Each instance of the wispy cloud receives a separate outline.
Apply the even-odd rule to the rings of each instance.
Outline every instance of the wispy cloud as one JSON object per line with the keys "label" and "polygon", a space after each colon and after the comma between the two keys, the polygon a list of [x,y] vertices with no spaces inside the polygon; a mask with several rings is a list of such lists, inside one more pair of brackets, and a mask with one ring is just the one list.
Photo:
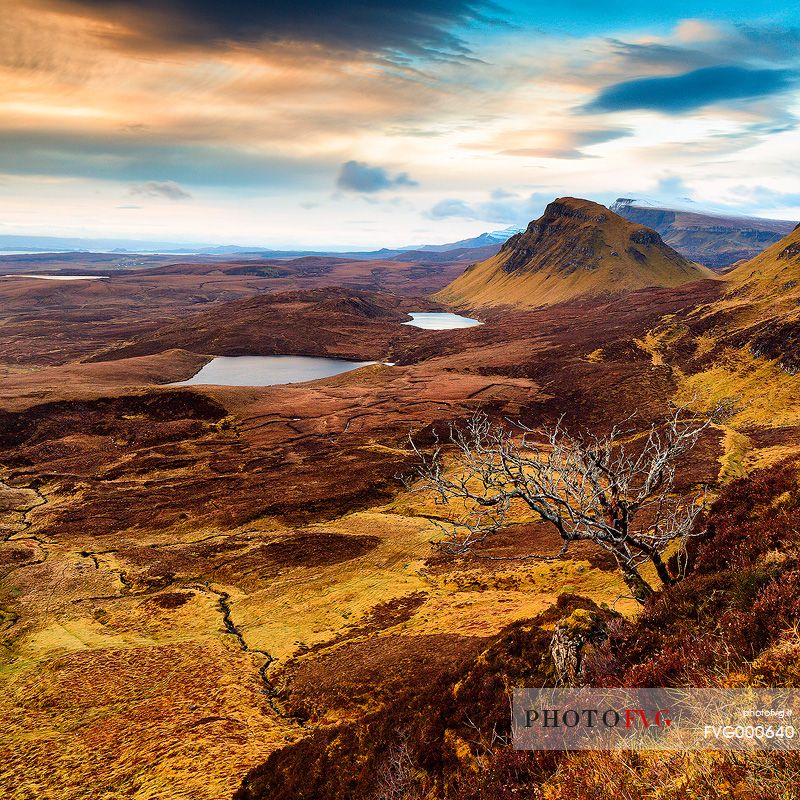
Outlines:
{"label": "wispy cloud", "polygon": [[273,191],[282,186],[322,186],[336,164],[311,156],[302,159],[295,156],[266,153],[213,141],[207,143],[182,140],[166,132],[144,136],[117,131],[112,134],[92,130],[53,132],[31,128],[0,132],[0,172],[15,175],[44,175],[124,182],[144,186],[173,183],[179,186],[240,187],[257,187]]}
{"label": "wispy cloud", "polygon": [[[605,129],[573,130],[552,130],[525,132],[519,132],[512,135],[519,143],[529,138],[531,145],[507,148],[500,151],[501,155],[542,158],[569,159],[579,159],[588,156],[583,148],[605,143],[626,137],[633,133],[632,128],[609,128]],[[503,138],[507,140],[511,138],[507,133]]]}
{"label": "wispy cloud", "polygon": [[754,186],[738,186],[733,188],[732,195],[747,203],[762,209],[793,208],[800,208],[800,192],[784,192],[767,188],[763,186],[758,185]]}
{"label": "wispy cloud", "polygon": [[551,192],[535,193],[525,196],[499,189],[492,192],[488,200],[476,202],[470,202],[457,198],[447,198],[440,201],[427,211],[428,218],[439,220],[453,218],[475,220],[512,225],[522,225],[539,216],[546,205],[554,197]]}
{"label": "wispy cloud", "polygon": [[417,182],[411,179],[405,171],[392,176],[387,169],[379,166],[372,166],[360,161],[351,160],[342,164],[336,182],[337,188],[344,191],[363,193],[374,193],[394,188],[418,186]]}
{"label": "wispy cloud", "polygon": [[[257,242],[266,242],[264,220],[301,245],[315,232],[326,241],[423,241],[423,230],[455,240],[479,231],[487,223],[520,224],[537,215],[556,193],[584,194],[599,199],[652,190],[663,175],[680,175],[696,192],[698,203],[722,195],[752,208],[759,197],[731,191],[752,181],[787,203],[793,191],[788,176],[797,160],[800,29],[770,0],[756,8],[742,0],[711,0],[654,10],[619,0],[606,5],[531,3],[523,13],[504,12],[490,0],[353,0],[304,3],[186,0],[5,0],[0,28],[0,179],[6,182],[0,201],[3,223],[27,225],[32,215],[49,225],[75,226],[75,210],[131,233],[148,224],[154,230],[183,221],[194,238],[207,238],[207,218],[229,216],[219,235],[234,241],[248,216]],[[136,214],[120,208],[116,224],[108,214],[130,188],[173,183],[193,201],[175,202],[168,220],[159,211],[171,193],[149,189],[128,199],[143,206]],[[733,25],[732,3],[749,23]],[[505,29],[487,20],[496,15],[508,20]],[[707,18],[682,20],[680,14],[701,13]],[[653,113],[667,115],[665,124],[654,123]]]}
{"label": "wispy cloud", "polygon": [[191,199],[191,194],[186,191],[173,181],[148,181],[148,182],[132,185],[129,191],[131,195],[160,198],[164,198],[175,201]]}
{"label": "wispy cloud", "polygon": [[671,73],[684,72],[706,67],[746,62],[776,65],[791,65],[797,63],[797,54],[800,49],[800,28],[772,25],[755,25],[710,23],[699,20],[685,20],[678,25],[673,35],[663,40],[650,38],[644,42],[610,38],[609,43],[613,52],[633,70],[664,70]]}

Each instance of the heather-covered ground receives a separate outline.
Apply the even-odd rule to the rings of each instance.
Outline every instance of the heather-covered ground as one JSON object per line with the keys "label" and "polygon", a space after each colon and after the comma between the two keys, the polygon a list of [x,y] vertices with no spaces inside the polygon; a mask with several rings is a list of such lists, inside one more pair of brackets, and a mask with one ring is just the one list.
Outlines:
{"label": "heather-covered ground", "polygon": [[634,620],[572,594],[562,593],[555,604],[529,620],[516,622],[472,648],[461,648],[461,659],[450,659],[450,672],[433,677],[417,666],[418,683],[410,682],[381,709],[337,728],[322,728],[298,744],[281,750],[250,775],[238,795],[239,800],[305,798],[449,797],[459,800],[508,800],[522,796],[555,800],[593,800],[597,798],[730,798],[756,800],[797,797],[800,756],[796,753],[727,754],[710,752],[681,754],[592,752],[577,754],[515,752],[509,745],[509,687],[552,685],[556,674],[549,647],[555,623],[604,627],[608,637],[585,648],[580,681],[593,686],[780,686],[800,688],[800,561],[800,472],[795,463],[783,463],[727,485],[713,505],[708,518],[710,533],[691,550],[688,575],[676,586],[651,599]]}
{"label": "heather-covered ground", "polygon": [[[243,276],[235,299],[219,293],[196,302],[205,274],[141,294],[123,288],[2,286],[3,383],[0,387],[0,697],[0,787],[11,798],[219,798],[232,796],[249,773],[242,797],[332,798],[356,785],[355,796],[379,797],[400,771],[411,798],[420,786],[456,797],[492,797],[487,786],[533,791],[544,780],[548,797],[594,797],[568,794],[582,769],[626,775],[625,761],[516,759],[502,744],[505,690],[516,682],[550,680],[546,649],[555,622],[583,608],[614,625],[614,636],[587,661],[594,680],[690,681],[679,659],[691,642],[691,663],[708,681],[791,675],[793,634],[775,608],[791,603],[793,470],[800,447],[798,379],[773,356],[754,355],[718,304],[723,290],[717,280],[531,310],[492,309],[478,328],[439,332],[403,327],[406,312],[428,301],[336,288],[247,299],[251,277]],[[679,489],[717,488],[740,476],[715,507],[716,539],[701,545],[691,578],[638,613],[613,565],[587,544],[561,562],[447,559],[430,546],[442,508],[396,479],[415,465],[407,437],[412,428],[420,445],[477,409],[539,425],[565,414],[568,425],[600,431],[634,412],[637,426],[659,419],[670,400],[689,400],[700,410],[730,395],[742,400],[734,417],[708,431],[679,471]],[[191,375],[214,354],[287,352],[390,361],[314,383],[260,388],[162,386]],[[517,556],[531,545],[556,553],[560,543],[548,528],[520,517],[494,540],[489,555]],[[652,763],[652,780],[675,780],[691,770]],[[708,608],[693,600],[704,580],[716,581]],[[742,650],[722,656],[744,638],[759,651]],[[742,564],[753,561],[761,571],[745,580]],[[770,763],[758,768],[782,776],[789,767]],[[40,323],[59,334],[36,339]],[[753,508],[737,513],[735,503],[748,497]],[[151,308],[153,296],[165,298],[161,312]],[[759,638],[743,634],[769,622]],[[696,780],[717,772],[703,766]]]}

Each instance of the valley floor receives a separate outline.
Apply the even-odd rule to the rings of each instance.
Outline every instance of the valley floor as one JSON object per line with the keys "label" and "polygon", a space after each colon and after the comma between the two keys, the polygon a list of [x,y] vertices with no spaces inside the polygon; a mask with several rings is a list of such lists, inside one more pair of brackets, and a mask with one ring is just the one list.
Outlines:
{"label": "valley floor", "polygon": [[[771,361],[727,347],[701,314],[722,292],[715,281],[527,312],[492,311],[477,328],[439,332],[412,330],[400,323],[414,303],[355,289],[315,289],[292,296],[290,303],[238,301],[226,294],[211,298],[209,311],[195,302],[202,275],[165,298],[163,325],[147,307],[149,301],[91,287],[30,288],[26,307],[16,285],[0,304],[0,790],[12,800],[180,800],[219,800],[233,795],[247,774],[278,750],[383,708],[413,685],[432,685],[464,668],[511,624],[551,612],[561,595],[576,595],[632,618],[638,611],[609,559],[586,545],[559,561],[447,559],[432,547],[444,509],[429,495],[407,490],[397,477],[414,469],[409,432],[423,445],[478,408],[537,424],[565,415],[567,424],[600,430],[634,412],[643,427],[663,414],[668,400],[685,399],[703,407],[732,394],[743,402],[736,417],[707,433],[679,474],[682,489],[721,483],[800,454],[800,381]],[[314,383],[290,386],[165,388],[161,385],[191,376],[209,355],[290,353],[390,361]],[[516,558],[530,550],[557,552],[561,542],[544,527],[521,518],[495,539],[485,555]],[[60,333],[33,349],[26,332],[40,323]],[[251,303],[227,314],[222,302]],[[65,307],[64,291],[79,293]]]}

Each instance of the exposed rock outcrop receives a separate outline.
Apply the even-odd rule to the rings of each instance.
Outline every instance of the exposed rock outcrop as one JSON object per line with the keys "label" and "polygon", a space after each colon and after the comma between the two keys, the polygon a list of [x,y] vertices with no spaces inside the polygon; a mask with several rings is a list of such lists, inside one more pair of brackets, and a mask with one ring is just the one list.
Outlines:
{"label": "exposed rock outcrop", "polygon": [[584,651],[587,646],[601,642],[607,638],[607,628],[605,622],[600,614],[590,609],[578,608],[557,623],[550,646],[550,652],[558,679],[559,685],[571,687],[583,685],[582,674],[582,666]]}

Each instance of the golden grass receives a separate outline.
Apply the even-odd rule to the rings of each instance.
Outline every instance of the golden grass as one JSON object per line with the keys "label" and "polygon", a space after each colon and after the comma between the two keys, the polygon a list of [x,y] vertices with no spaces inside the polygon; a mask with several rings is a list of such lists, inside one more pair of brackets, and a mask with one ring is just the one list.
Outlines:
{"label": "golden grass", "polygon": [[718,402],[732,398],[736,400],[739,410],[729,423],[735,429],[747,426],[754,426],[771,428],[795,425],[800,417],[800,376],[788,374],[773,361],[755,357],[743,350],[727,349],[714,365],[706,370],[686,377],[682,380],[675,398],[677,402],[688,403],[699,409],[709,410]]}
{"label": "golden grass", "polygon": [[728,427],[723,427],[724,432],[723,447],[723,452],[720,458],[721,468],[719,474],[719,482],[723,484],[737,478],[745,477],[752,471],[752,463],[748,457],[752,449],[752,442],[749,437]]}
{"label": "golden grass", "polygon": [[660,346],[662,337],[653,331],[648,331],[643,339],[634,339],[634,344],[645,352],[650,355],[652,366],[664,366],[664,362],[663,355],[660,350]]}
{"label": "golden grass", "polygon": [[602,362],[605,358],[604,352],[602,348],[598,348],[593,351],[585,356],[585,361],[592,363],[598,363]]}
{"label": "golden grass", "polygon": [[572,755],[561,764],[557,772],[533,796],[541,800],[594,800],[601,797],[596,787],[613,787],[613,794],[601,795],[620,800],[766,800],[797,800],[796,777],[800,761],[795,753],[783,754],[764,752],[732,753],[708,751],[686,753],[646,752],[641,753],[590,751]]}
{"label": "golden grass", "polygon": [[[120,551],[99,555],[99,566],[76,550],[83,543],[71,542],[69,549],[52,542],[45,562],[16,569],[0,594],[0,604],[21,615],[0,651],[0,725],[4,726],[0,748],[11,754],[0,788],[10,800],[53,794],[61,800],[79,800],[91,784],[93,798],[116,800],[120,785],[135,800],[171,800],[182,792],[201,800],[230,796],[246,771],[299,732],[268,708],[258,670],[265,657],[244,651],[224,626],[216,592],[228,593],[232,618],[251,651],[263,650],[278,658],[277,670],[305,647],[366,636],[456,634],[488,637],[514,621],[535,616],[565,591],[577,592],[631,614],[637,611],[619,577],[578,560],[483,565],[456,560],[433,572],[426,563],[440,530],[426,515],[443,513],[431,493],[402,492],[389,503],[302,529],[378,539],[378,546],[352,559],[318,566],[286,566],[263,580],[256,574],[240,578],[229,571],[203,588],[202,577],[180,580],[175,586],[148,591]],[[357,631],[376,606],[411,595],[424,597],[411,614],[362,634]],[[165,531],[136,531],[136,545],[189,546],[219,532],[176,528]],[[179,607],[161,607],[154,601],[174,590],[189,595]],[[250,523],[249,528],[292,535],[270,518]],[[126,591],[117,571],[126,572],[133,586]]]}
{"label": "golden grass", "polygon": [[655,286],[672,287],[714,276],[705,268],[694,265],[685,271],[677,269],[669,260],[656,257],[649,259],[646,268],[619,256],[606,255],[600,268],[593,270],[578,269],[569,274],[560,274],[555,270],[542,269],[538,271],[506,273],[501,270],[507,255],[501,253],[471,268],[447,287],[433,296],[441,302],[456,305],[498,306],[509,305],[525,308],[531,308],[563,302],[574,298],[612,294],[634,289],[641,289]]}

